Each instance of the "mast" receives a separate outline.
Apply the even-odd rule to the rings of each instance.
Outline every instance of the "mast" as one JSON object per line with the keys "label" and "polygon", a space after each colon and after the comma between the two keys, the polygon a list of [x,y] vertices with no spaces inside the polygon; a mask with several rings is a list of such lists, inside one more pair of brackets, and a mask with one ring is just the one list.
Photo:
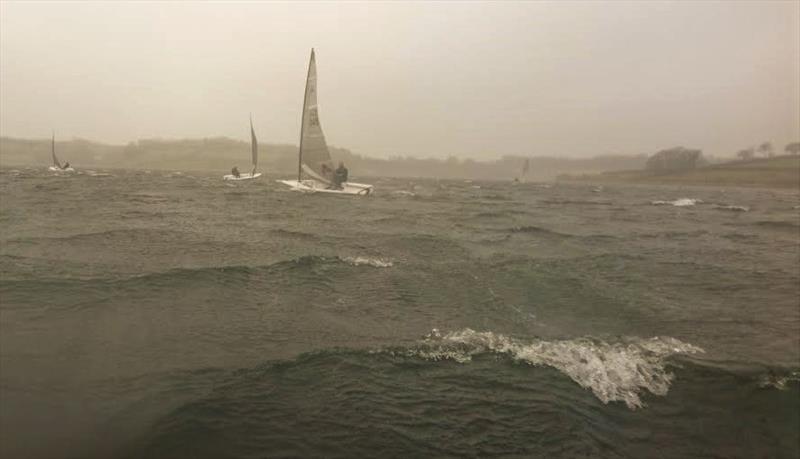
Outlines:
{"label": "mast", "polygon": [[306,105],[307,101],[309,80],[312,63],[314,62],[314,50],[312,47],[309,63],[307,74],[307,78],[305,88],[303,105],[301,117],[301,126],[299,147],[298,160],[298,173],[297,180],[299,183],[301,179],[302,167],[302,154],[304,126],[305,117],[306,113]]}

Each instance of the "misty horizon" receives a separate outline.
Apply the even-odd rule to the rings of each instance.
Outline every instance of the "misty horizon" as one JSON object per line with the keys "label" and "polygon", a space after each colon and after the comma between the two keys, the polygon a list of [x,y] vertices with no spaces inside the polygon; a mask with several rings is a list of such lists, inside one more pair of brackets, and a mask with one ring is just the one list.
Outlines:
{"label": "misty horizon", "polygon": [[583,3],[333,4],[170,4],[3,3],[0,8],[0,134],[10,138],[47,138],[54,129],[59,139],[78,138],[118,145],[141,139],[227,138],[248,140],[247,114],[252,112],[259,138],[265,143],[297,145],[306,65],[311,47],[317,50],[322,125],[329,143],[365,156],[380,158],[399,156],[490,160],[507,155],[581,158],[609,154],[647,154],[678,145],[701,149],[709,156],[731,157],[737,150],[769,140],[779,149],[800,137],[800,11],[798,3]]}

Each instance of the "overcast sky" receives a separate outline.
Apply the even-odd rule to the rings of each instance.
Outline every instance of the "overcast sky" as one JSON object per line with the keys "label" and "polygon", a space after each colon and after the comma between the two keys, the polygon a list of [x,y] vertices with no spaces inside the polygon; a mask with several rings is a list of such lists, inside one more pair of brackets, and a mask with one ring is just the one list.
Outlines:
{"label": "overcast sky", "polygon": [[304,3],[60,2],[21,3],[2,1],[0,8],[0,133],[5,136],[43,138],[54,129],[61,140],[77,137],[116,143],[151,137],[172,138],[226,136],[248,140],[248,113],[252,112],[260,141],[297,144],[306,67],[311,46],[317,49],[320,118],[330,144],[368,155],[458,156],[486,159],[512,154],[582,157],[608,153],[646,153],[677,145],[701,148],[709,154],[732,155],[738,149],[770,139],[780,151],[787,142],[800,138],[800,2],[532,2]]}

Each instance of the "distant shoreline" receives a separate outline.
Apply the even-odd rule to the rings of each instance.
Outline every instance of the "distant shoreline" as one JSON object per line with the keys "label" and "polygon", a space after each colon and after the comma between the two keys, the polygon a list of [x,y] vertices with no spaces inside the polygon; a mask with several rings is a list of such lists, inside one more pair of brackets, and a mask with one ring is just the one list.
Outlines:
{"label": "distant shoreline", "polygon": [[563,182],[584,182],[608,184],[615,183],[704,186],[734,186],[738,187],[789,188],[800,189],[800,156],[783,155],[770,158],[761,158],[744,161],[734,161],[706,166],[686,171],[659,173],[643,170],[633,170],[613,171],[596,174],[561,174],[556,180]]}

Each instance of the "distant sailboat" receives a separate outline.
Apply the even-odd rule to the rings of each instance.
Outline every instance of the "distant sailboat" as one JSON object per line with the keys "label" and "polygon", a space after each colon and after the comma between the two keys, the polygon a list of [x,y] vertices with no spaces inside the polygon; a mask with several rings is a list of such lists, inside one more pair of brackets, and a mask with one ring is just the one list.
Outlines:
{"label": "distant sailboat", "polygon": [[55,138],[53,133],[51,144],[51,153],[52,157],[53,165],[47,169],[51,171],[62,172],[74,172],[74,168],[71,167],[67,161],[63,166],[60,162],[56,154],[55,149]]}
{"label": "distant sailboat", "polygon": [[[250,120],[251,140],[252,169],[250,173],[229,174],[222,177],[225,180],[247,180],[257,178],[263,175],[259,172],[256,172],[258,160],[258,142],[254,130],[251,115]],[[235,167],[234,170],[239,171]]]}
{"label": "distant sailboat", "polygon": [[334,171],[333,164],[320,123],[317,102],[317,77],[314,51],[312,48],[308,69],[302,114],[300,141],[298,156],[298,175],[296,180],[279,180],[279,182],[287,185],[296,191],[313,193],[317,192],[358,195],[368,195],[372,189],[372,185],[356,183],[347,181],[342,183],[337,190],[333,185],[333,179]]}
{"label": "distant sailboat", "polygon": [[525,183],[527,180],[527,175],[529,171],[530,165],[530,163],[529,158],[526,158],[523,164],[522,171],[519,177],[515,178],[514,181],[516,183]]}

